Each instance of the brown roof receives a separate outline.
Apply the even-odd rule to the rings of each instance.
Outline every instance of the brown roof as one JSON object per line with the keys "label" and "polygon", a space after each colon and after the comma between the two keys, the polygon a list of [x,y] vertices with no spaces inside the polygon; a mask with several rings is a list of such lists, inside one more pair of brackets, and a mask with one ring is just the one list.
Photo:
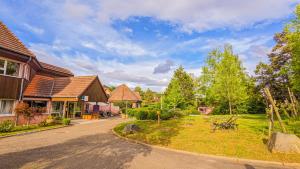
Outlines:
{"label": "brown roof", "polygon": [[67,77],[61,77],[57,78],[49,77],[41,75],[35,75],[33,79],[25,90],[24,92],[24,96],[35,97],[79,97],[90,85],[96,78],[97,80],[97,76],[89,76]]}
{"label": "brown roof", "polygon": [[54,88],[52,93],[52,97],[77,97],[81,95],[89,86],[97,77],[98,76],[80,76],[76,77],[69,77],[55,78],[55,83]]}
{"label": "brown roof", "polygon": [[24,96],[41,97],[51,97],[52,90],[54,85],[54,78],[46,76],[39,75],[35,75],[33,79],[31,81],[27,87],[24,92]]}
{"label": "brown roof", "polygon": [[52,72],[54,71],[56,72],[65,74],[69,76],[74,76],[74,75],[70,70],[56,66],[42,62],[40,62],[40,63],[43,68],[44,69],[45,69]]}
{"label": "brown roof", "polygon": [[137,98],[141,101],[142,101],[142,99],[139,92],[134,92]]}
{"label": "brown roof", "polygon": [[135,93],[128,88],[125,84],[119,86],[111,93],[111,97],[109,99],[110,102],[123,101],[140,101],[140,100]]}
{"label": "brown roof", "polygon": [[36,57],[35,56],[20,40],[8,29],[6,25],[4,25],[0,20],[0,47],[17,53],[32,57]]}

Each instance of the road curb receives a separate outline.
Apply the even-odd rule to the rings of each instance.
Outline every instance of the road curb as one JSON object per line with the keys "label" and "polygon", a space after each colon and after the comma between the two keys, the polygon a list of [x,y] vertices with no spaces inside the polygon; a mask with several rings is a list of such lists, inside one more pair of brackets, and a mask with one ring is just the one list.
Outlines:
{"label": "road curb", "polygon": [[19,136],[31,134],[45,131],[57,129],[62,128],[73,126],[74,125],[67,125],[65,126],[61,126],[53,128],[45,129],[38,130],[26,132],[26,131],[19,133],[14,134],[5,136],[0,136],[0,140],[1,139],[9,137]]}
{"label": "road curb", "polygon": [[112,129],[112,133],[116,136],[127,141],[145,146],[163,150],[171,151],[174,152],[181,153],[189,155],[193,155],[203,157],[215,158],[217,159],[228,160],[233,161],[238,163],[242,162],[247,163],[266,164],[271,165],[278,165],[290,167],[295,167],[300,168],[300,163],[288,163],[272,161],[255,160],[249,159],[237,158],[233,157],[229,157],[213,155],[190,152],[182,150],[173,149],[165,147],[155,145],[151,145],[143,142],[131,139],[120,135]]}

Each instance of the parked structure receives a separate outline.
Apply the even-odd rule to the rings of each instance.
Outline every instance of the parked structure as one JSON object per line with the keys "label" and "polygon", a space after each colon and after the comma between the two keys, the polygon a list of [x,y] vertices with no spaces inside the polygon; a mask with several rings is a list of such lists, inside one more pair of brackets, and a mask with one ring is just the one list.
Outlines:
{"label": "parked structure", "polygon": [[15,120],[14,109],[15,105],[19,102],[26,102],[32,107],[44,108],[45,112],[31,122],[37,123],[47,117],[51,112],[66,117],[79,117],[85,113],[87,102],[107,102],[108,98],[100,81],[97,76],[82,76],[74,77],[74,74],[70,71],[66,69],[38,61],[37,57],[28,49],[25,46],[0,20],[0,121],[7,119]]}
{"label": "parked structure", "polygon": [[[138,92],[134,92],[128,88],[125,84],[123,84],[119,86],[111,93],[110,99],[109,97],[109,102],[126,102],[131,103],[131,107],[133,108],[137,108],[141,106],[142,99],[141,98],[140,94]],[[127,106],[127,103],[126,104]]]}

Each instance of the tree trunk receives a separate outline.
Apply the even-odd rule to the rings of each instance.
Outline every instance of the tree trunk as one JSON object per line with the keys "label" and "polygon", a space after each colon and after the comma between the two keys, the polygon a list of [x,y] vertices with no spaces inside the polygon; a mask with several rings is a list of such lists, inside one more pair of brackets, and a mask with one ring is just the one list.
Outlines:
{"label": "tree trunk", "polygon": [[231,101],[229,101],[229,105],[230,115],[232,115],[232,108]]}
{"label": "tree trunk", "polygon": [[264,88],[265,93],[270,103],[271,103],[276,115],[278,120],[283,132],[286,133],[286,131],[285,127],[283,123],[277,107],[276,106],[275,101],[274,101],[272,96],[268,88]]}

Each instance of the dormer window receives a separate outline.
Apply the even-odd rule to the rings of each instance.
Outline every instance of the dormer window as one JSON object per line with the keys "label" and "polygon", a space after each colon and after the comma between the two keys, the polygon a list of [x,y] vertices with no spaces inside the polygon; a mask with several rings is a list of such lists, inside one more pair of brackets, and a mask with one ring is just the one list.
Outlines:
{"label": "dormer window", "polygon": [[0,60],[0,75],[16,76],[20,75],[19,74],[19,72],[20,64],[12,61],[1,59]]}

